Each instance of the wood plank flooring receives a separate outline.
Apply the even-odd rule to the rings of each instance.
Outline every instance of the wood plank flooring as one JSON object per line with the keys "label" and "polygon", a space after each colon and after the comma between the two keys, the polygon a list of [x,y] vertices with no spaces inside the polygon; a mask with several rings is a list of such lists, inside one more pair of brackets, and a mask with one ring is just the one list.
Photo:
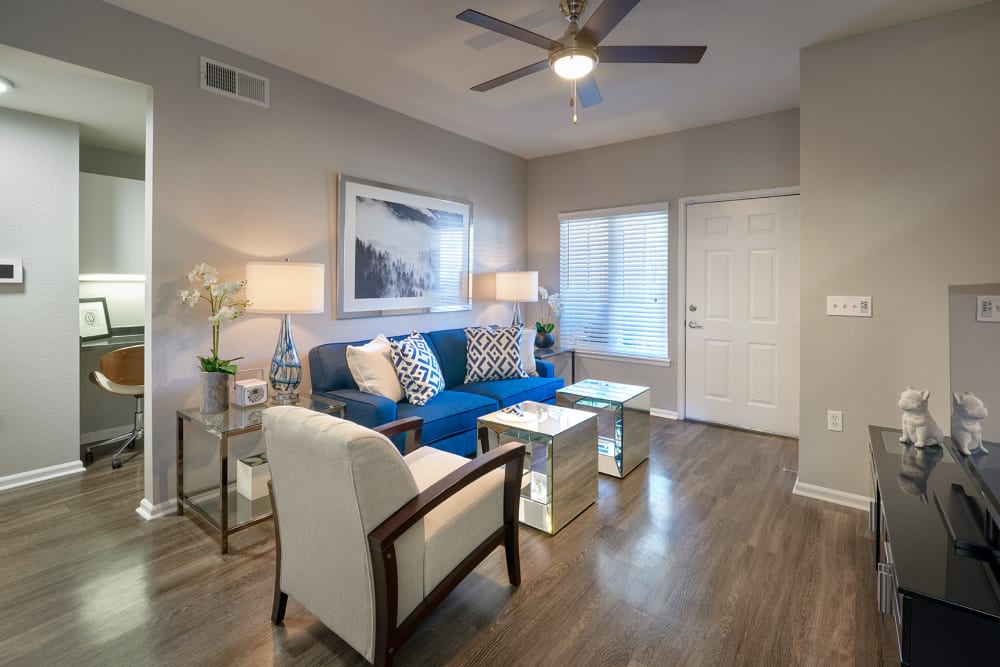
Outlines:
{"label": "wood plank flooring", "polygon": [[[401,650],[397,665],[693,665],[894,665],[881,632],[870,561],[873,545],[864,513],[790,495],[797,461],[796,441],[697,424],[653,418],[651,457],[623,481],[601,476],[598,502],[552,538],[525,526],[521,530],[522,586],[516,590],[507,585],[503,553],[498,550],[465,580]],[[230,537],[231,554],[220,557],[215,539],[190,518],[173,516],[145,523],[134,511],[142,495],[142,455],[115,471],[101,458],[82,475],[0,493],[0,589],[3,599],[0,627],[0,663],[34,665],[364,665],[364,660],[292,599],[283,628],[272,626],[269,619],[273,581],[273,525],[269,522]]]}

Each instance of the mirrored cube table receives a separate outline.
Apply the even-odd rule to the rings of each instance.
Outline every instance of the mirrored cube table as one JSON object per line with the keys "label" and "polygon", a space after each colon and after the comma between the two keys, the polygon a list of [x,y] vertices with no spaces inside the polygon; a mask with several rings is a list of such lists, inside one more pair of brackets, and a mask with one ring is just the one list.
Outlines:
{"label": "mirrored cube table", "polygon": [[597,471],[597,420],[595,414],[528,401],[518,404],[520,415],[501,410],[481,417],[476,421],[482,452],[513,441],[526,445],[519,511],[519,521],[550,534],[555,534],[596,501],[598,488]]}
{"label": "mirrored cube table", "polygon": [[[262,430],[262,412],[276,402],[248,407],[233,406],[221,413],[203,413],[196,407],[177,410],[177,515],[183,515],[186,507],[220,533],[220,553],[225,554],[228,550],[228,535],[271,518],[273,514],[269,496],[251,500],[237,494],[235,474],[230,480],[229,471],[229,438]],[[184,480],[184,426],[185,422],[218,439],[219,455],[219,469],[218,484],[192,491],[185,490]],[[343,418],[345,405],[341,402],[324,399],[301,399],[296,405]]]}
{"label": "mirrored cube table", "polygon": [[648,457],[650,444],[649,423],[650,401],[650,389],[645,387],[593,380],[586,380],[558,390],[556,395],[557,405],[592,412],[598,414],[598,471],[603,474],[623,478]]}

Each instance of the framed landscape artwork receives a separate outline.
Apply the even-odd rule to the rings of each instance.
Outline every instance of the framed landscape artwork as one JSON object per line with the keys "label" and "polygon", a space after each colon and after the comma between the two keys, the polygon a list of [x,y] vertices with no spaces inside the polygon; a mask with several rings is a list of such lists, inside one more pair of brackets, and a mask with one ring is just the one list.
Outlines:
{"label": "framed landscape artwork", "polygon": [[425,193],[342,175],[338,176],[338,290],[337,315],[338,319],[433,312],[466,310],[471,308],[472,202]]}

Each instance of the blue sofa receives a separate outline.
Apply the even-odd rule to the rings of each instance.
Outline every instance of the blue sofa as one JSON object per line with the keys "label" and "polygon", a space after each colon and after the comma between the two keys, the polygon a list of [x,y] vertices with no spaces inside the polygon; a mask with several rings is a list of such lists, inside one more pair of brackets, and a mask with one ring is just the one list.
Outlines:
{"label": "blue sofa", "polygon": [[386,397],[360,392],[345,361],[347,345],[361,345],[369,341],[324,344],[313,348],[308,355],[313,394],[346,403],[345,417],[369,428],[395,420],[415,416],[423,418],[422,444],[466,456],[474,456],[476,452],[476,421],[479,416],[527,400],[554,404],[556,390],[563,387],[563,379],[554,376],[552,363],[536,361],[539,376],[465,384],[467,357],[467,342],[464,329],[448,329],[421,334],[437,357],[445,380],[446,389],[422,406],[416,406],[404,401],[396,403]]}

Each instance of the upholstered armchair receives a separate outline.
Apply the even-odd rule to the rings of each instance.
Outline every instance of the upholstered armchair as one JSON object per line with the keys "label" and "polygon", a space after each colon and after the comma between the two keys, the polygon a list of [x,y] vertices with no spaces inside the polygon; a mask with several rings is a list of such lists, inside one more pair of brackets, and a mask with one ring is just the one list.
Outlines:
{"label": "upholstered armchair", "polygon": [[407,432],[419,434],[421,419],[415,418],[385,425],[378,432],[341,419],[297,407],[281,406],[263,412],[263,430],[271,471],[271,490],[277,537],[277,567],[272,622],[281,624],[289,594],[368,660],[377,665],[390,665],[396,652],[430,611],[495,548],[503,544],[510,585],[519,586],[518,504],[524,447],[512,443],[473,460],[427,447],[416,447],[403,457],[387,436]]}

